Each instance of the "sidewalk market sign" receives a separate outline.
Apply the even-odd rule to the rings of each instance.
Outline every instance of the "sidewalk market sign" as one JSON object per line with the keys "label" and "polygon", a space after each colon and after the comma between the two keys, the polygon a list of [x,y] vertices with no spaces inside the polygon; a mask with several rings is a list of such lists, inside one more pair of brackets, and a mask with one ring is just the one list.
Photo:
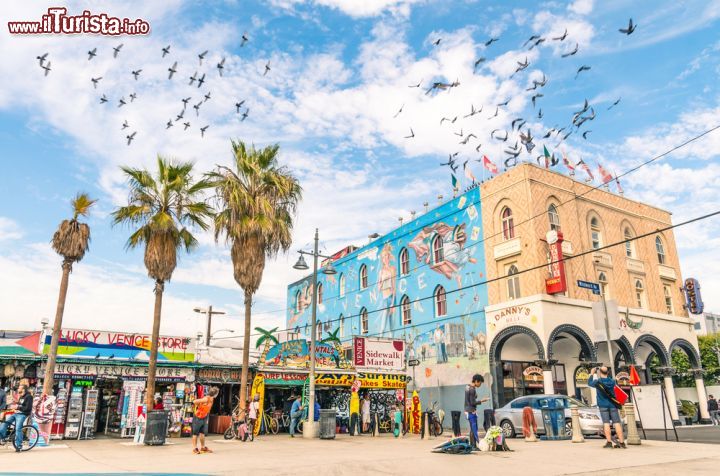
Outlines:
{"label": "sidewalk market sign", "polygon": [[369,369],[387,371],[404,371],[406,367],[405,356],[405,344],[404,340],[360,337],[354,337],[353,342],[353,357],[355,369]]}
{"label": "sidewalk market sign", "polygon": [[[148,375],[148,365],[101,365],[90,363],[86,364],[82,363],[56,363],[54,377],[57,379],[112,379],[135,380],[146,380]],[[156,372],[156,379],[160,382],[179,382],[187,380],[191,380],[194,375],[192,368],[157,367]],[[43,363],[40,368],[42,375],[45,371],[45,363]]]}
{"label": "sidewalk market sign", "polygon": [[[105,358],[110,358],[118,360],[148,360],[151,346],[151,335],[117,332],[109,332],[74,329],[63,329],[61,333],[58,349],[58,356],[88,357],[100,359]],[[196,343],[194,338],[160,336],[158,343],[158,361],[180,361],[191,362],[195,360],[195,353]],[[42,350],[44,354],[49,353],[52,335],[48,334],[44,338]]]}
{"label": "sidewalk market sign", "polygon": [[[309,368],[310,343],[302,339],[297,339],[279,343],[272,346],[264,356],[264,360],[258,361],[259,367],[266,367],[305,369]],[[326,343],[316,342],[315,363],[316,368],[335,369],[344,369],[350,367],[348,362],[338,350],[337,346],[331,343]]]}

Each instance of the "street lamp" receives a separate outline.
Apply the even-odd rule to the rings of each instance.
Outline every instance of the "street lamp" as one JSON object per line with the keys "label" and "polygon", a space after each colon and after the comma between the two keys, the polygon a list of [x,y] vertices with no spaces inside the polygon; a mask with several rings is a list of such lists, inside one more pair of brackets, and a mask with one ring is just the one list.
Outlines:
{"label": "street lamp", "polygon": [[[313,257],[313,266],[312,281],[313,291],[312,296],[311,329],[310,364],[309,383],[308,410],[308,418],[303,430],[303,437],[308,438],[314,438],[317,433],[314,416],[315,410],[314,406],[315,402],[315,366],[317,331],[316,321],[317,307],[317,289],[318,257],[332,259],[328,256],[320,255],[318,251],[318,246],[319,238],[318,229],[316,229],[314,239],[314,251],[310,252],[301,250],[298,251],[300,255],[296,263],[293,268],[299,270],[308,270],[309,268],[305,260],[303,255],[308,255]],[[327,275],[333,275],[337,273],[330,260],[321,272]]]}
{"label": "street lamp", "polygon": [[207,315],[207,321],[206,342],[206,346],[210,345],[211,334],[211,330],[212,316],[215,315],[223,315],[226,313],[222,311],[214,311],[211,304],[207,309],[203,309],[199,307],[195,307],[193,310],[194,312]]}

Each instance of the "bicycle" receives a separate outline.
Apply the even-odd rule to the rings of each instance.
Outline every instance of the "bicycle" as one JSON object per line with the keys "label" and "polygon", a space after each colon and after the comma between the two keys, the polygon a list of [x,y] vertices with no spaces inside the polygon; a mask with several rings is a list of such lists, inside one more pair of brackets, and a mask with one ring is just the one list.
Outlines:
{"label": "bicycle", "polygon": [[[443,409],[438,409],[438,405],[437,401],[434,401],[429,409],[424,412],[428,415],[428,419],[430,423],[430,428],[429,428],[431,436],[441,436],[443,432],[443,423],[445,414]],[[425,421],[423,418],[423,425]]]}
{"label": "bicycle", "polygon": [[[266,433],[278,434],[279,428],[279,424],[278,417],[272,414],[274,412],[274,407],[264,411],[261,418],[260,424],[264,426]],[[263,426],[260,427],[263,428]]]}
{"label": "bicycle", "polygon": [[[21,447],[19,450],[24,452],[33,449],[37,444],[39,440],[39,431],[29,423],[30,418],[27,418],[25,423],[21,429],[23,436]],[[4,446],[11,441],[15,449],[18,450],[15,439],[16,429],[14,420],[7,428],[7,435],[5,439],[0,439],[0,446]]]}

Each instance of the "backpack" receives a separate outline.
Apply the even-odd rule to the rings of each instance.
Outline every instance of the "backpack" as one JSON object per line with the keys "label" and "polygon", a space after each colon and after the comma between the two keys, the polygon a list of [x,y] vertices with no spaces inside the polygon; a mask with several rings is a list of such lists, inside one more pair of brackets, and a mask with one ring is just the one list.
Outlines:
{"label": "backpack", "polygon": [[613,385],[612,394],[602,383],[598,382],[597,387],[610,402],[614,406],[620,410],[627,399],[627,394],[621,389],[617,385]]}

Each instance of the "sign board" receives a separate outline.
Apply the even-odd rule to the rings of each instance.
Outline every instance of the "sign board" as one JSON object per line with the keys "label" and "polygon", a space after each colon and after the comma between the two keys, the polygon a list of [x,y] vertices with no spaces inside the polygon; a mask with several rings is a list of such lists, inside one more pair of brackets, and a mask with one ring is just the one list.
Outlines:
{"label": "sign board", "polygon": [[[92,377],[108,379],[119,378],[130,380],[146,380],[148,373],[148,366],[101,365],[93,364],[79,364],[57,363],[55,369],[54,378]],[[193,368],[181,368],[157,367],[156,372],[156,380],[162,382],[172,382],[183,381],[189,376],[193,374]],[[40,366],[44,374],[45,363]]]}
{"label": "sign board", "polygon": [[263,371],[262,373],[266,386],[298,386],[303,384],[307,378],[307,374],[283,372],[269,372]]}
{"label": "sign board", "polygon": [[197,371],[197,379],[206,382],[217,382],[221,383],[234,382],[239,382],[241,377],[241,369],[219,368],[204,368]]}
{"label": "sign board", "polygon": [[700,287],[698,281],[694,278],[689,278],[685,280],[684,290],[686,301],[686,307],[689,313],[697,315],[703,313],[704,309],[704,304],[701,298]]}
{"label": "sign board", "polygon": [[589,379],[589,371],[585,366],[581,366],[576,369],[575,375],[575,387],[587,387]]}
{"label": "sign board", "polygon": [[[282,368],[288,368],[305,369],[309,368],[310,343],[303,339],[297,339],[276,344],[270,348],[264,356],[264,361],[259,362],[260,367],[268,366]],[[315,364],[316,368],[334,369],[342,369],[350,367],[344,357],[344,353],[338,351],[338,346],[332,343],[316,342],[315,350]]]}
{"label": "sign board", "polygon": [[[603,342],[607,341],[605,326],[605,312],[602,301],[592,302],[592,306],[594,325],[594,333],[593,337],[595,342]],[[613,300],[607,300],[606,302],[610,334],[610,339],[613,340],[619,339],[622,335],[620,328],[620,321],[617,302]]]}
{"label": "sign board", "polygon": [[353,344],[353,348],[354,364],[356,368],[368,368],[389,371],[401,371],[405,370],[405,344],[404,340],[358,337],[354,337]]}
{"label": "sign board", "polygon": [[356,381],[360,381],[360,388],[365,389],[373,388],[376,389],[402,389],[406,388],[408,380],[408,376],[403,374],[386,374],[358,372],[357,375],[347,374],[320,374],[316,375],[316,385],[329,386],[338,386],[351,387]]}
{"label": "sign board", "polygon": [[592,282],[580,280],[578,280],[577,283],[578,287],[590,290],[596,295],[600,295],[600,288],[599,283]]}
{"label": "sign board", "polygon": [[[67,356],[96,359],[109,358],[116,360],[135,360],[148,361],[151,343],[151,335],[117,332],[110,332],[74,329],[62,329],[58,346],[58,356]],[[160,336],[158,342],[158,361],[182,361],[191,362],[195,360],[195,354],[196,344],[195,339],[184,337],[176,337]],[[52,336],[49,332],[44,338],[42,353],[49,354]]]}
{"label": "sign board", "polygon": [[557,294],[564,293],[567,289],[564,266],[562,247],[563,237],[562,232],[552,230],[546,234],[550,256],[550,277],[546,279],[546,294]]}
{"label": "sign board", "polygon": [[642,425],[644,429],[664,429],[673,430],[673,425],[666,398],[660,385],[644,385],[633,388],[633,394],[638,413],[641,417]]}
{"label": "sign board", "polygon": [[529,366],[523,370],[523,379],[527,387],[540,388],[544,387],[544,377],[542,368],[537,366]]}

